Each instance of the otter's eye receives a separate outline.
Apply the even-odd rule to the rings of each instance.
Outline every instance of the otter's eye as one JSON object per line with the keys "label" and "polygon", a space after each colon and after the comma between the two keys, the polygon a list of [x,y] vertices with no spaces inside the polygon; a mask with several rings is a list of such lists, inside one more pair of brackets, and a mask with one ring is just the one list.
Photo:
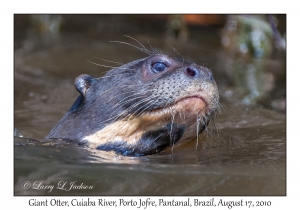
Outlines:
{"label": "otter's eye", "polygon": [[167,67],[164,63],[160,62],[156,62],[158,63],[154,63],[152,66],[152,68],[156,73],[164,71]]}

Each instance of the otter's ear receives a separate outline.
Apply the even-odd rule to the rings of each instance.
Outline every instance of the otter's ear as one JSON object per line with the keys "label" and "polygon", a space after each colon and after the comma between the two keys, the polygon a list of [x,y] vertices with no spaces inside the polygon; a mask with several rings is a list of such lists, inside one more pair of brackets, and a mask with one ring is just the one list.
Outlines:
{"label": "otter's ear", "polygon": [[85,74],[83,74],[81,75],[76,78],[74,83],[77,90],[81,95],[85,96],[86,93],[92,84],[94,79],[92,76]]}

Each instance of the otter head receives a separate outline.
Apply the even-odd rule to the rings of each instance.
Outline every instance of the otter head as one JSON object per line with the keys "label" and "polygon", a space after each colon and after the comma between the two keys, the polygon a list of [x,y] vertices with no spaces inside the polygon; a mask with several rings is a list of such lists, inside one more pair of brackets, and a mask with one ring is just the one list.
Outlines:
{"label": "otter head", "polygon": [[135,156],[149,155],[160,151],[179,142],[194,140],[198,134],[204,130],[219,104],[219,96],[217,86],[210,70],[195,63],[184,60],[180,60],[163,54],[156,54],[143,59],[140,59],[111,70],[101,78],[94,78],[88,75],[82,75],[75,79],[75,85],[80,95],[67,113],[51,131],[45,139],[65,139],[78,141],[96,149],[108,151],[114,151],[119,154]]}

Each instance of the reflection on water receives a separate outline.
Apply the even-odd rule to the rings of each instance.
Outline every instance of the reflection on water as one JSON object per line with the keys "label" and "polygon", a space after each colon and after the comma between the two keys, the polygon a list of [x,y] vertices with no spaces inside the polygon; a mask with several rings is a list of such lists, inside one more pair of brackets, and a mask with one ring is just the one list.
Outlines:
{"label": "reflection on water", "polygon": [[[122,36],[106,31],[102,38],[100,33],[83,33],[63,34],[50,42],[45,42],[35,33],[17,38],[15,43],[14,100],[15,143],[14,158],[14,195],[286,195],[286,115],[259,107],[242,105],[236,96],[222,101],[224,108],[215,120],[216,127],[212,123],[207,131],[200,135],[198,148],[195,141],[169,149],[158,154],[144,157],[123,157],[104,152],[85,149],[70,143],[45,145],[40,142],[71,106],[78,95],[73,84],[76,77],[81,74],[89,74],[97,78],[107,69],[91,64],[86,60],[107,65],[113,65],[97,58],[125,63],[145,56],[139,51],[131,47],[108,42],[112,40],[128,41]],[[221,92],[225,94],[227,90],[220,65],[216,66],[217,52],[219,48],[216,30],[205,30],[198,34],[198,39],[192,38],[183,45],[175,46],[180,53],[212,69]],[[56,185],[63,180],[68,187],[72,181],[79,185],[93,186],[92,189],[67,191],[59,189],[48,190],[24,189],[24,183],[29,182],[33,185],[36,180],[36,185]],[[147,45],[147,39],[154,46],[165,52],[176,54],[169,45],[164,42],[164,35],[151,35],[139,32],[135,32],[132,36]]]}

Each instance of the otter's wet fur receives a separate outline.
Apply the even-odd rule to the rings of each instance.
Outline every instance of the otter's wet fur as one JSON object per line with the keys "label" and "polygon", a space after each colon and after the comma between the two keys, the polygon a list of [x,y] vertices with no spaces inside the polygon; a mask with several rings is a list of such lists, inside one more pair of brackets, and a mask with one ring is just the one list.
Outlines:
{"label": "otter's wet fur", "polygon": [[144,47],[140,49],[149,54],[147,58],[140,59],[110,70],[102,78],[97,78],[87,75],[81,75],[75,79],[75,86],[80,95],[67,113],[49,133],[44,140],[55,139],[72,140],[96,149],[107,151],[113,151],[119,154],[130,156],[142,156],[157,153],[179,142],[195,140],[206,127],[219,106],[219,97],[217,85],[210,70],[193,62],[172,57],[155,51],[151,52]]}

